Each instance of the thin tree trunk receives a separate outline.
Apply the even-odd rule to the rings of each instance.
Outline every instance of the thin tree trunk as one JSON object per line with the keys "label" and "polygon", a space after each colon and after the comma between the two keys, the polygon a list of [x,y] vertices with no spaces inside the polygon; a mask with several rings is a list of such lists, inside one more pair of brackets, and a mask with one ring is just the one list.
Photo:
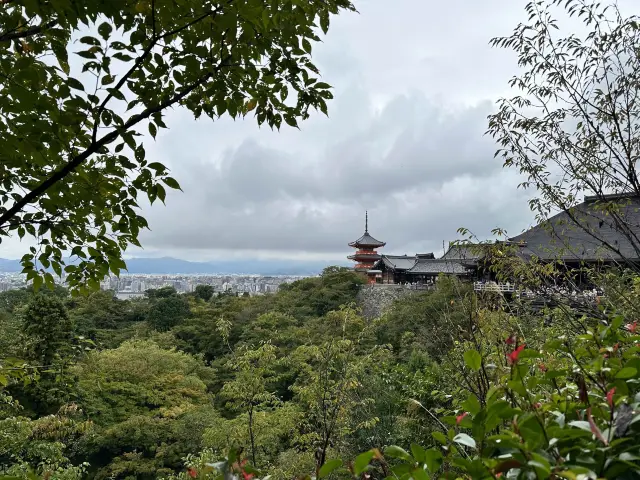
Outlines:
{"label": "thin tree trunk", "polygon": [[253,428],[253,405],[251,405],[248,412],[249,420],[249,430],[251,447],[252,465],[253,467],[257,468],[256,459],[256,455],[255,442]]}

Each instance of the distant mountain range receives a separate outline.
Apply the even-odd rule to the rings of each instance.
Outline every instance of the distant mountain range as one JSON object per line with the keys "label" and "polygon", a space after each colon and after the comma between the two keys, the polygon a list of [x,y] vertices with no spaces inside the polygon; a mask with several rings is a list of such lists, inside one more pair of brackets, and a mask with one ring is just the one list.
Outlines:
{"label": "distant mountain range", "polygon": [[[346,262],[333,263],[312,261],[276,260],[226,260],[210,262],[194,262],[168,257],[160,258],[132,258],[126,260],[129,274],[247,274],[270,275],[315,275],[321,273],[325,267],[336,264],[343,266],[348,266]],[[18,272],[22,270],[19,261],[0,258],[0,272]]]}

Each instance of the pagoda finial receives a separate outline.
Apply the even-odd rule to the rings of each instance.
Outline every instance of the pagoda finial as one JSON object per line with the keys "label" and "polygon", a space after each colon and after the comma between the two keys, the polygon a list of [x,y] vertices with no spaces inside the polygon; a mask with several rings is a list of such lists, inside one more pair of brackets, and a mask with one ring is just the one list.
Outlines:
{"label": "pagoda finial", "polygon": [[368,233],[368,211],[365,211],[365,233]]}

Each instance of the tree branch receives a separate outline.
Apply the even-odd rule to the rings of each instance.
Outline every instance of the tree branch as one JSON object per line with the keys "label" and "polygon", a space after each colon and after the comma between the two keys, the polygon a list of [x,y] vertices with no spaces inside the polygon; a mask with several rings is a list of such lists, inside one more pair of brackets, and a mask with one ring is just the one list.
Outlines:
{"label": "tree branch", "polygon": [[6,41],[10,41],[16,39],[23,38],[38,34],[58,24],[58,20],[53,20],[48,22],[35,26],[30,27],[25,30],[21,31],[13,31],[5,33],[0,36],[0,42]]}
{"label": "tree branch", "polygon": [[[62,180],[73,171],[93,154],[97,152],[104,146],[116,139],[123,132],[128,130],[140,122],[153,114],[161,111],[179,102],[194,90],[203,85],[215,74],[211,71],[188,87],[184,89],[181,93],[153,107],[149,107],[142,112],[131,117],[121,128],[115,129],[96,142],[94,142],[83,152],[71,160],[61,168],[18,201],[0,217],[0,228],[4,225],[27,205],[34,202],[36,200],[56,183]],[[215,70],[216,72],[225,66],[230,57],[229,55]]]}
{"label": "tree branch", "polygon": [[[219,12],[219,8],[217,9],[208,11],[191,21],[175,29],[158,36],[155,35],[155,12],[153,12],[153,27],[154,34],[149,44],[127,72],[111,90],[120,90],[125,83],[151,52],[155,46],[159,41],[181,32],[182,31],[210,16],[214,16]],[[113,93],[110,91],[98,108],[94,122],[94,126],[92,136],[92,143],[96,142],[98,128],[100,124],[100,118],[108,103],[113,97]]]}

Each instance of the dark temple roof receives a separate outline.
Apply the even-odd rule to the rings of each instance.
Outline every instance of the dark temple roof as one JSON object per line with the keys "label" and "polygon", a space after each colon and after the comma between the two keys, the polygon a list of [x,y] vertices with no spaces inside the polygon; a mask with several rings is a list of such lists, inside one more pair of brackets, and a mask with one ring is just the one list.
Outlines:
{"label": "dark temple roof", "polygon": [[381,261],[384,262],[385,266],[393,270],[408,270],[415,264],[416,260],[416,256],[410,256],[404,255],[400,256],[396,255],[382,255]]}
{"label": "dark temple roof", "polygon": [[442,273],[449,274],[454,274],[458,275],[467,273],[467,269],[462,264],[457,261],[444,260],[440,259],[419,259],[412,268],[407,271],[407,273],[414,274],[432,274],[434,275]]}
{"label": "dark temple roof", "polygon": [[348,244],[349,246],[357,248],[360,247],[382,247],[387,244],[378,240],[374,238],[366,231],[365,231],[364,235],[357,240]]}
{"label": "dark temple roof", "polygon": [[482,252],[478,250],[481,245],[469,243],[453,243],[441,258],[452,261],[463,261],[474,262],[483,257]]}
{"label": "dark temple roof", "polygon": [[[619,261],[623,259],[634,261],[640,261],[640,197],[624,195],[611,195],[600,201],[595,197],[586,197],[584,202],[567,211],[562,212],[550,218],[546,221],[517,236],[509,239],[513,242],[526,242],[526,246],[520,248],[523,255],[533,255],[543,260],[584,261]],[[581,225],[576,225],[574,219]],[[627,229],[626,235],[622,230]],[[608,248],[607,244],[615,249]]]}

